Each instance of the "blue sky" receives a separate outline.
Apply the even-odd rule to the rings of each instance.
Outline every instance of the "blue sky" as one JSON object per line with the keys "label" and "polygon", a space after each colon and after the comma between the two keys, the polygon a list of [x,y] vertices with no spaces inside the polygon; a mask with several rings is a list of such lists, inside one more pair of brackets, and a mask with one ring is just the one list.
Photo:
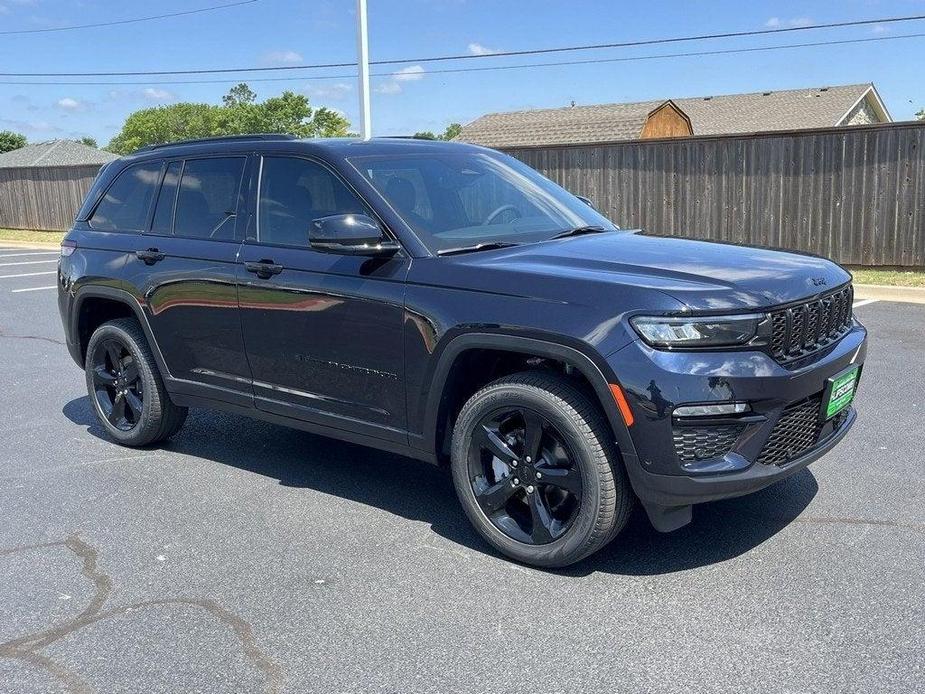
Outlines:
{"label": "blue sky", "polygon": [[[908,119],[925,104],[921,67],[925,38],[755,53],[436,75],[432,69],[637,56],[826,40],[897,36],[925,32],[925,21],[900,24],[805,32],[773,36],[530,57],[513,57],[434,64],[409,63],[388,68],[392,74],[373,78],[373,134],[404,134],[420,130],[440,130],[451,121],[466,122],[490,111],[666,98],[874,81],[895,120]],[[648,3],[594,0],[369,0],[370,48],[372,60],[575,45],[925,13],[925,0],[853,0],[808,2],[721,0],[703,2],[662,0]],[[260,66],[353,61],[356,55],[354,0],[260,0],[255,3],[214,12],[128,25],[63,32],[0,36],[0,72],[151,70]],[[280,75],[208,76],[222,84],[176,84],[194,78],[101,78],[121,85],[52,85],[0,84],[0,128],[23,132],[33,141],[89,135],[104,145],[134,109],[180,101],[218,102],[230,86],[244,78],[262,98],[289,89],[307,94],[313,103],[338,109],[356,123],[357,92],[350,68],[315,72],[333,79],[311,79],[311,73],[291,74],[283,81],[261,82],[257,79]],[[124,19],[220,4],[226,0],[135,2],[108,0],[0,0],[0,30],[31,29]]]}

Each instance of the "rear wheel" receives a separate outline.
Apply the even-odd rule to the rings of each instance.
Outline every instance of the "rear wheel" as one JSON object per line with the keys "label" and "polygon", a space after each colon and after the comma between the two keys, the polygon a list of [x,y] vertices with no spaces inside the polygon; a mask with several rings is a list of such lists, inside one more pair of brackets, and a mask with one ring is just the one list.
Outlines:
{"label": "rear wheel", "polygon": [[93,333],[87,346],[85,369],[89,397],[99,421],[113,439],[126,446],[143,446],[167,439],[182,427],[188,412],[187,408],[174,405],[170,400],[141,327],[135,319],[125,318],[104,323]]}
{"label": "rear wheel", "polygon": [[574,563],[603,547],[624,527],[630,513],[633,497],[606,421],[597,406],[564,377],[536,372],[524,372],[495,381],[476,393],[463,407],[454,429],[452,451],[452,472],[457,494],[471,522],[484,538],[503,553],[522,562],[545,567],[561,567]]}

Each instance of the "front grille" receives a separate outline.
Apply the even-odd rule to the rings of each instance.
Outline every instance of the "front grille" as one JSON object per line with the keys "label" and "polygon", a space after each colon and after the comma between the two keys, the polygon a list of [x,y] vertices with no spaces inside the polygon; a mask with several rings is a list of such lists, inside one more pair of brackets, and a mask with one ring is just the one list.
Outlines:
{"label": "front grille", "polygon": [[686,462],[707,459],[724,455],[730,451],[745,427],[739,424],[713,426],[674,426],[673,431],[673,437],[676,454],[680,460]]}
{"label": "front grille", "polygon": [[815,300],[780,310],[771,312],[772,329],[771,334],[771,353],[779,361],[785,362],[805,356],[835,341],[844,335],[850,327],[852,316],[853,289],[850,284],[843,288]]}
{"label": "front grille", "polygon": [[821,428],[819,417],[821,397],[813,397],[786,408],[774,427],[758,458],[758,462],[767,465],[783,465],[812,448],[818,441]]}

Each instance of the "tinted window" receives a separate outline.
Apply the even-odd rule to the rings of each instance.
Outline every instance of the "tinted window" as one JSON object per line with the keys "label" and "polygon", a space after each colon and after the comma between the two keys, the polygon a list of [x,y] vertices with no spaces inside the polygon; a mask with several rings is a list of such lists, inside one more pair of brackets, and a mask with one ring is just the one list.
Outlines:
{"label": "tinted window", "polygon": [[172,233],[173,215],[181,166],[181,162],[172,162],[168,165],[157,200],[151,231],[155,233],[168,234]]}
{"label": "tinted window", "polygon": [[186,161],[182,171],[176,207],[174,233],[178,236],[224,240],[233,240],[238,192],[245,162],[245,158],[212,158]]}
{"label": "tinted window", "polygon": [[605,229],[616,229],[613,223],[574,196],[526,165],[510,157],[460,148],[448,150],[422,154],[359,157],[350,159],[355,168],[373,184],[429,247],[434,251],[486,242],[527,243],[545,240],[576,227],[599,226]]}
{"label": "tinted window", "polygon": [[91,226],[95,229],[111,231],[141,231],[145,226],[150,208],[160,176],[161,162],[134,165],[123,171],[109,188],[89,221]]}
{"label": "tinted window", "polygon": [[346,186],[340,179],[319,164],[303,159],[279,157],[266,157],[263,161],[258,211],[259,229],[259,240],[268,243],[305,246],[309,245],[308,232],[311,221],[318,218],[335,214],[369,214],[367,208]]}

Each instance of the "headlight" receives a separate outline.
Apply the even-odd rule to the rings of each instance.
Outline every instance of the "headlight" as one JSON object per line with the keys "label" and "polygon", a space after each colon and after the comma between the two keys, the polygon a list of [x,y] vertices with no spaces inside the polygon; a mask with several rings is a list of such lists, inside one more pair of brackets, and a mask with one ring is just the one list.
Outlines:
{"label": "headlight", "polygon": [[747,344],[757,336],[761,322],[767,317],[763,314],[750,314],[737,316],[685,317],[656,317],[638,316],[631,319],[631,323],[646,343],[655,348],[730,346]]}

